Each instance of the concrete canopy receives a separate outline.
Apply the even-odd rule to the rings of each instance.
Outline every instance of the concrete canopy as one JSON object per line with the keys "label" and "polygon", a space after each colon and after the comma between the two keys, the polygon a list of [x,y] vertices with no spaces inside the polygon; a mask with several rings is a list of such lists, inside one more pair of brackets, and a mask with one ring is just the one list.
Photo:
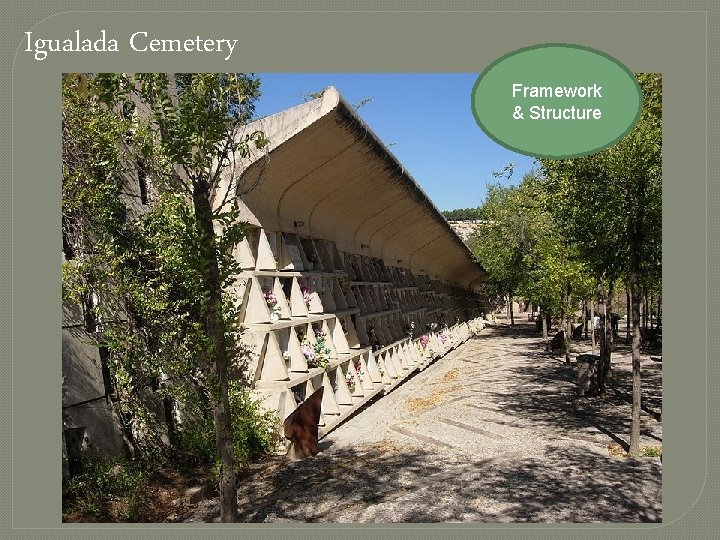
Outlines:
{"label": "concrete canopy", "polygon": [[477,291],[484,280],[485,272],[473,259],[470,251],[411,176],[333,87],[328,87],[320,98],[261,119],[248,125],[246,133],[262,131],[270,143],[263,150],[236,162],[242,168],[242,186],[253,186],[240,196],[248,214],[242,218],[262,225],[266,230],[295,232],[300,235],[333,240],[341,251],[381,258],[387,265],[409,268],[413,273],[422,274]]}

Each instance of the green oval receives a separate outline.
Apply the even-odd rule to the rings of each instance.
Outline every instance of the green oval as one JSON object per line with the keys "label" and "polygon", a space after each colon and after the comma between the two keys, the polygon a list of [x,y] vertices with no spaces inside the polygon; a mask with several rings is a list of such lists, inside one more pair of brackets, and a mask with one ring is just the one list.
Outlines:
{"label": "green oval", "polygon": [[[489,137],[506,148],[527,155],[544,158],[561,159],[588,155],[612,146],[634,127],[640,116],[642,105],[642,91],[633,73],[616,59],[602,52],[583,46],[559,43],[548,43],[522,48],[499,58],[481,73],[472,89],[471,106],[477,123]],[[523,118],[517,118],[518,106]]]}

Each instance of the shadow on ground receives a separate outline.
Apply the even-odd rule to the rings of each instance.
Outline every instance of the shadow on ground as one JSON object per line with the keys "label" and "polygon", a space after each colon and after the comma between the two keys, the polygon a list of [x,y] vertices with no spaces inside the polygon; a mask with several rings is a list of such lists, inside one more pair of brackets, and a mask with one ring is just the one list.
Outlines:
{"label": "shadow on ground", "polygon": [[[645,458],[635,459],[610,457],[602,443],[595,446],[554,443],[553,437],[581,438],[587,434],[589,440],[622,441],[629,429],[623,388],[591,400],[577,400],[574,367],[540,352],[544,345],[528,324],[515,329],[497,327],[492,331],[517,337],[508,353],[525,357],[522,362],[502,366],[502,349],[488,349],[488,355],[498,357],[492,374],[509,378],[503,392],[483,392],[483,401],[493,410],[509,415],[509,420],[548,436],[551,442],[531,454],[508,451],[487,459],[468,459],[467,454],[450,452],[443,448],[399,445],[389,440],[353,448],[322,445],[320,454],[302,461],[264,466],[239,485],[239,522],[657,522],[661,520],[662,466],[658,459]],[[194,520],[217,521],[219,511],[215,500],[193,515]]]}
{"label": "shadow on ground", "polygon": [[[533,328],[528,324],[510,328],[500,328],[499,333],[506,337],[524,338],[532,341],[518,344],[517,357],[526,357],[526,362],[504,371],[509,383],[502,393],[484,393],[485,402],[500,411],[532,426],[537,430],[562,436],[566,436],[594,428],[627,450],[629,446],[627,439],[630,428],[630,408],[632,392],[632,377],[627,370],[615,369],[604,392],[596,397],[577,398],[577,373],[574,365],[564,363],[564,356],[553,357],[544,352],[544,341],[539,339]],[[662,394],[662,374],[660,365],[643,367],[642,380],[642,410],[654,421],[661,420]],[[661,442],[661,438],[645,427],[641,429],[641,435]],[[572,353],[570,357],[575,358],[576,353]]]}
{"label": "shadow on ground", "polygon": [[[395,452],[392,448],[357,451],[346,449],[319,455],[247,481],[240,488],[240,521],[245,522],[498,522],[655,522],[661,519],[659,506],[661,483],[660,464],[650,460],[615,459],[589,452],[569,454],[556,447],[548,447],[544,458],[492,459],[464,462],[444,460],[442,456],[423,450]],[[217,520],[217,509],[205,515],[205,521]]]}
{"label": "shadow on ground", "polygon": [[[661,519],[660,507],[661,473],[659,464],[645,460],[612,459],[591,452],[567,454],[567,449],[547,447],[544,459],[525,458],[497,463],[473,462],[459,468],[457,477],[448,481],[449,497],[432,497],[433,504],[416,508],[404,515],[403,521],[411,522],[436,521],[566,522],[655,522]],[[471,510],[480,496],[502,501],[504,507],[493,514]],[[434,494],[440,490],[430,489]]]}

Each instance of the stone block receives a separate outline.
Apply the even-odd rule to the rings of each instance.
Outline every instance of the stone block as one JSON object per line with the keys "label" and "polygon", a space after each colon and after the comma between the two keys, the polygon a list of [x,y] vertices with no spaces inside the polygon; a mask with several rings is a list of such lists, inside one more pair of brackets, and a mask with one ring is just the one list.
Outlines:
{"label": "stone block", "polygon": [[598,393],[599,387],[598,383],[599,365],[601,359],[599,355],[584,354],[577,357],[578,381],[578,396],[594,395]]}

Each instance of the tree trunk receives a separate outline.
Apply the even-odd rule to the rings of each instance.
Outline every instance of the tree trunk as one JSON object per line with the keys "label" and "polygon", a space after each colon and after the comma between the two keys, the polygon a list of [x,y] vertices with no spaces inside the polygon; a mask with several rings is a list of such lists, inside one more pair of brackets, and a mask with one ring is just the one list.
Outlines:
{"label": "tree trunk", "polygon": [[600,389],[604,388],[605,384],[610,372],[611,358],[611,354],[612,332],[608,314],[611,308],[612,282],[610,282],[609,289],[609,294],[604,295],[602,283],[599,286],[599,295],[604,296],[606,301],[603,304],[603,316],[604,320],[601,325],[600,334],[600,363],[598,377],[598,382]]}
{"label": "tree trunk", "polygon": [[631,309],[630,292],[629,287],[626,290],[626,337],[625,344],[628,345],[630,344],[631,334],[630,335],[631,315]]}
{"label": "tree trunk", "polygon": [[653,315],[654,315],[653,298],[652,294],[651,296],[650,294],[649,301],[649,310],[650,326],[651,334],[655,327]]}
{"label": "tree trunk", "polygon": [[214,398],[213,417],[215,428],[215,438],[221,464],[219,487],[221,511],[221,521],[232,523],[237,522],[237,482],[235,470],[234,450],[232,440],[232,431],[229,407],[228,388],[227,366],[225,362],[225,369],[222,369],[222,365],[218,365],[217,375],[218,381],[218,396]]}
{"label": "tree trunk", "polygon": [[611,367],[612,347],[614,338],[611,321],[612,311],[612,303],[614,291],[614,283],[611,279],[609,283],[607,299],[605,303],[605,322],[604,326],[605,342],[604,375],[603,379],[607,380],[611,374]]}
{"label": "tree trunk", "polygon": [[543,339],[546,340],[548,339],[548,335],[549,327],[548,318],[547,312],[543,313],[542,310],[539,315],[540,316],[542,321],[542,325]]}
{"label": "tree trunk", "polygon": [[632,379],[633,383],[630,442],[628,456],[639,456],[640,421],[641,401],[641,379],[640,356],[641,339],[640,330],[640,306],[641,302],[639,278],[639,242],[631,237],[629,274],[632,310]]}
{"label": "tree trunk", "polygon": [[589,317],[588,314],[588,310],[587,299],[583,299],[583,315],[584,335],[584,339],[587,340],[588,338],[588,321]]}
{"label": "tree trunk", "polygon": [[600,361],[598,377],[600,389],[603,389],[605,385],[605,375],[606,373],[605,366],[607,351],[607,336],[605,330],[607,319],[606,298],[602,305],[603,315],[599,330],[599,351]]}
{"label": "tree trunk", "polygon": [[566,365],[571,363],[570,350],[570,334],[567,329],[570,325],[569,321],[566,325],[566,328],[564,334],[565,356],[565,361]]}
{"label": "tree trunk", "polygon": [[548,335],[551,330],[551,319],[552,319],[550,310],[548,309],[545,314],[544,338],[548,339]]}
{"label": "tree trunk", "polygon": [[570,302],[571,298],[571,288],[569,283],[566,288],[565,307],[566,312],[565,323],[565,332],[564,336],[565,346],[565,360],[566,364],[571,364],[570,353],[570,338],[572,330],[572,314]]}
{"label": "tree trunk", "polygon": [[[638,301],[640,302],[640,317],[638,320],[638,326],[642,326],[645,319],[645,310],[643,309],[642,294],[642,289],[640,289],[638,294],[640,294],[640,297]],[[631,300],[632,298],[632,291],[631,289],[630,294]]]}
{"label": "tree trunk", "polygon": [[512,327],[513,325],[514,327],[514,323],[513,302],[513,297],[512,292],[509,296],[509,304],[508,302],[509,310],[509,314]]}
{"label": "tree trunk", "polygon": [[595,303],[594,299],[590,299],[591,323],[591,333],[592,337],[591,340],[592,350],[592,354],[595,355],[596,349],[596,338],[595,315]]}
{"label": "tree trunk", "polygon": [[[630,441],[628,455],[634,457],[639,456],[640,452],[641,402],[642,396],[640,354],[641,339],[639,326],[640,320],[640,305],[641,301],[640,272],[643,239],[644,207],[641,202],[637,207],[636,214],[633,218],[629,215],[627,226],[629,245],[629,277],[633,322],[632,365],[632,400]],[[640,201],[643,200],[645,186],[641,179],[639,189]]]}
{"label": "tree trunk", "polygon": [[203,262],[203,287],[208,295],[203,321],[204,330],[211,343],[211,348],[206,359],[214,379],[212,391],[213,416],[216,446],[220,460],[219,488],[221,517],[221,522],[237,522],[237,490],[228,387],[228,373],[229,361],[227,349],[225,326],[222,311],[222,286],[215,246],[216,242],[213,224],[209,185],[200,179],[194,182],[193,198],[195,215],[200,232],[201,243],[198,247],[199,256]]}

